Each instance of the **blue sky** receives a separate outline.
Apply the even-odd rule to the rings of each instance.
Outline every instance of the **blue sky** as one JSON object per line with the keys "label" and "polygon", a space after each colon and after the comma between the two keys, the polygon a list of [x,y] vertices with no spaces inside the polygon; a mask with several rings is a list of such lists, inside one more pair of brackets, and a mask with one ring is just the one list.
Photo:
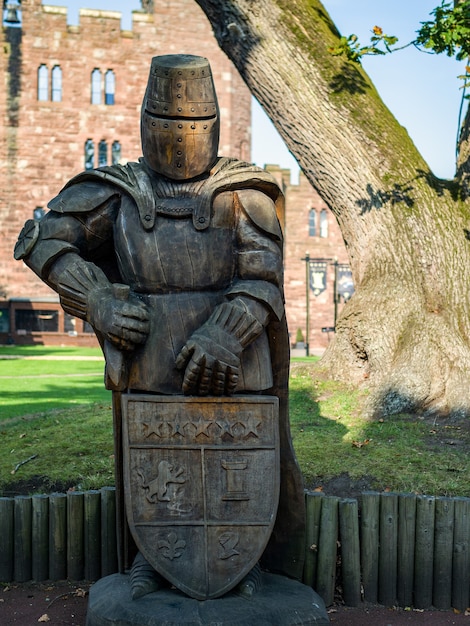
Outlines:
{"label": "blue sky", "polygon": [[[412,48],[385,57],[365,58],[363,65],[375,84],[384,101],[401,124],[406,127],[411,137],[436,175],[444,178],[453,176],[454,170],[458,114],[462,95],[457,75],[463,73],[463,66],[444,56],[437,56],[421,53]],[[441,0],[322,0],[325,6],[342,34],[356,33],[364,44],[368,42],[373,25],[380,25],[387,34],[397,35],[403,44],[413,39],[420,23],[427,20],[432,9],[439,4]],[[259,165],[274,163],[290,168],[295,172],[298,168],[296,162],[288,152],[271,123],[256,103],[253,109],[253,141],[252,158]],[[122,11],[122,28],[131,28],[131,11],[140,8],[139,0],[48,0],[43,3],[69,7],[69,23],[78,23],[78,7],[97,8]]]}

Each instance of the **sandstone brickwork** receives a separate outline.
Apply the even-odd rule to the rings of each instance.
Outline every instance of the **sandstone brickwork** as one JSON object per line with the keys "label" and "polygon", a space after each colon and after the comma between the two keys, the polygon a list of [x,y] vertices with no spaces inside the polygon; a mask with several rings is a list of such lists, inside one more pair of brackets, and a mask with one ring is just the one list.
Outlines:
{"label": "sandstone brickwork", "polygon": [[[304,339],[311,349],[310,353],[321,352],[332,338],[332,333],[322,332],[322,328],[334,328],[334,287],[335,261],[340,264],[347,264],[348,260],[340,229],[333,214],[301,172],[298,183],[292,184],[290,178],[290,170],[284,170],[274,165],[267,165],[266,169],[272,173],[283,188],[286,199],[286,211],[284,228],[285,240],[285,260],[284,283],[288,326],[292,345],[296,344],[296,336],[299,328]],[[307,255],[312,259],[327,259],[327,289],[316,297],[309,291],[309,335],[307,339],[307,297],[306,293],[307,271]],[[309,233],[311,210],[315,216],[315,235]],[[327,222],[327,227],[320,230],[320,221],[322,210]],[[345,302],[341,301],[337,306],[338,314]]]}

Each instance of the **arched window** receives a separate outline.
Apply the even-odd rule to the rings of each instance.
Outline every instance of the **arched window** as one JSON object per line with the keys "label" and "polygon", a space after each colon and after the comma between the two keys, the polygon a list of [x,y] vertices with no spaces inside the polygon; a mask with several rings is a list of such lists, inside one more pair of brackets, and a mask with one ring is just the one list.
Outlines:
{"label": "arched window", "polygon": [[48,69],[46,65],[43,64],[38,67],[38,101],[46,101],[49,99],[48,78]]}
{"label": "arched window", "polygon": [[311,208],[309,212],[309,236],[316,236],[316,213],[315,209]]}
{"label": "arched window", "polygon": [[121,145],[119,141],[114,141],[112,145],[112,164],[114,165],[119,164],[119,163],[121,159]]}
{"label": "arched window", "polygon": [[99,69],[95,68],[92,72],[91,77],[91,104],[101,104],[101,94],[102,84],[101,86],[102,81],[101,72]]}
{"label": "arched window", "polygon": [[105,75],[105,105],[115,105],[115,76],[114,71],[108,70]]}
{"label": "arched window", "polygon": [[91,139],[87,139],[85,143],[84,149],[85,155],[85,170],[93,169],[94,165],[94,143]]}
{"label": "arched window", "polygon": [[108,161],[107,156],[107,143],[104,139],[99,142],[98,151],[98,167],[106,166]]}
{"label": "arched window", "polygon": [[329,237],[328,236],[328,217],[327,210],[323,208],[320,212],[320,237],[325,238]]}
{"label": "arched window", "polygon": [[62,70],[60,66],[57,65],[52,68],[52,102],[62,102]]}

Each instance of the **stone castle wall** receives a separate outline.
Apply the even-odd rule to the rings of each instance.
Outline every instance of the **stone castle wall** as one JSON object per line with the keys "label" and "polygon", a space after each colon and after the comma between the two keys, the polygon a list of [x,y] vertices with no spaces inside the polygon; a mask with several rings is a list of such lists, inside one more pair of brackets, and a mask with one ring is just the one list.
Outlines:
{"label": "stone castle wall", "polygon": [[[290,179],[290,172],[273,165],[267,165],[266,169],[271,172],[282,187],[286,198],[286,212],[284,229],[285,243],[284,285],[286,302],[286,312],[291,342],[295,343],[298,329],[314,351],[320,351],[327,346],[332,337],[332,333],[322,332],[322,328],[330,328],[335,325],[334,312],[334,263],[347,264],[348,260],[340,229],[334,216],[301,171],[298,184],[291,184]],[[327,279],[326,290],[317,297],[309,290],[309,335],[307,339],[307,297],[306,293],[307,271],[306,255],[313,259],[327,259]],[[311,210],[315,217],[315,234],[310,234]],[[327,225],[320,228],[320,217],[323,210]],[[338,314],[344,304],[343,301],[337,306]]]}

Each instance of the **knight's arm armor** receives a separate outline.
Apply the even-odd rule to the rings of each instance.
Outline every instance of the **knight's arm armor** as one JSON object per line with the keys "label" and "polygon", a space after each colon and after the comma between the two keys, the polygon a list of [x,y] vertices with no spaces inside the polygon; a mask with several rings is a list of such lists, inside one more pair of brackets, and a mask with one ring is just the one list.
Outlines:
{"label": "knight's arm armor", "polygon": [[21,232],[15,251],[16,258],[21,259],[45,282],[59,294],[62,307],[67,313],[85,320],[114,344],[123,349],[131,349],[135,344],[144,342],[148,331],[145,307],[141,302],[127,301],[127,296],[112,283],[117,279],[108,268],[106,261],[112,253],[112,228],[120,203],[120,196],[112,186],[88,184],[84,189],[79,186],[66,189],[50,202],[51,211],[39,222],[28,221]]}

